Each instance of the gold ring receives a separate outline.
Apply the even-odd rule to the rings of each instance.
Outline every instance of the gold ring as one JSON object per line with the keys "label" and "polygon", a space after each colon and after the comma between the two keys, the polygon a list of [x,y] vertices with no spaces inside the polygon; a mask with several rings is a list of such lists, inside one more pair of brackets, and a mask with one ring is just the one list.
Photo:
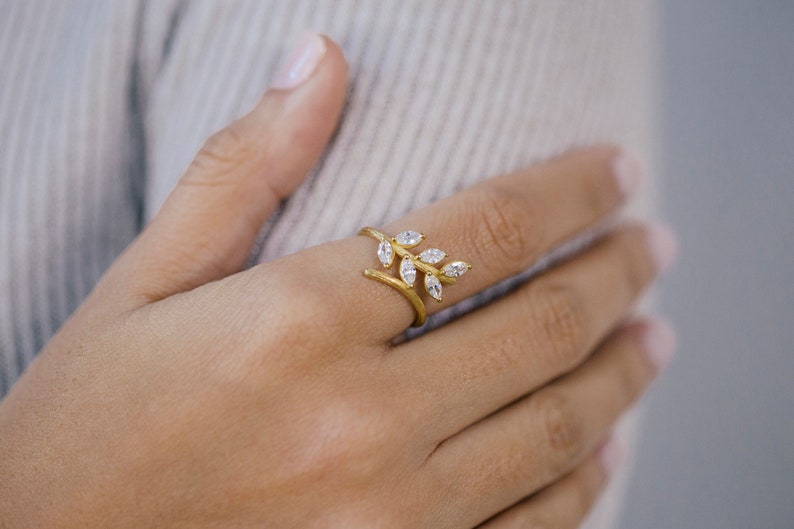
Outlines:
{"label": "gold ring", "polygon": [[442,301],[442,284],[455,285],[456,278],[461,276],[471,268],[471,264],[461,261],[451,261],[440,269],[434,267],[447,257],[447,253],[437,248],[429,248],[416,255],[408,250],[420,244],[426,236],[413,230],[403,231],[393,238],[372,227],[364,227],[357,234],[366,235],[379,241],[377,252],[379,260],[386,269],[391,269],[396,257],[400,257],[399,278],[371,268],[364,270],[365,277],[387,284],[403,294],[415,309],[416,316],[412,326],[422,326],[426,319],[426,311],[423,301],[413,288],[417,278],[417,272],[423,273],[425,291],[438,302]]}

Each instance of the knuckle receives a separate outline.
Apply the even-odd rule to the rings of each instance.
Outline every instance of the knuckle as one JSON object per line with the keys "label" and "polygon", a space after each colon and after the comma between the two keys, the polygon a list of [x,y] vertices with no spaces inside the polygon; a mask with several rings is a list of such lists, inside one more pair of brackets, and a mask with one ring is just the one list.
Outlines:
{"label": "knuckle", "polygon": [[352,345],[345,338],[349,335],[337,325],[343,323],[342,318],[335,316],[327,296],[322,291],[300,283],[296,274],[284,273],[273,263],[264,263],[227,279],[227,285],[218,285],[218,295],[236,300],[234,312],[227,315],[228,320],[235,323],[231,326],[238,331],[227,340],[237,351],[236,357],[244,378],[254,385],[272,383],[274,379],[292,374],[303,376],[324,366],[329,366],[348,356]]}
{"label": "knuckle", "polygon": [[255,147],[241,120],[237,120],[226,127],[212,134],[205,142],[192,163],[190,169],[186,174],[186,183],[205,185],[222,185],[228,180],[224,177],[233,175],[235,170],[252,158],[255,153]]}
{"label": "knuckle", "polygon": [[560,362],[567,367],[575,364],[580,354],[584,343],[585,335],[584,309],[580,293],[572,287],[561,283],[539,283],[530,289],[526,298],[529,305],[528,311],[532,316],[535,322],[534,331],[539,330],[544,347],[551,352],[555,360]]}
{"label": "knuckle", "polygon": [[321,336],[324,343],[328,344],[336,337],[342,338],[347,336],[342,327],[350,322],[346,312],[334,306],[334,299],[327,293],[327,284],[323,283],[321,278],[306,275],[301,269],[292,266],[288,263],[271,263],[270,266],[259,265],[260,271],[254,281],[260,285],[267,285],[267,296],[271,309],[264,315],[271,320],[278,320],[286,333],[300,340],[306,341],[316,336]]}
{"label": "knuckle", "polygon": [[567,469],[571,461],[577,457],[583,449],[584,443],[584,427],[581,418],[568,398],[563,395],[558,391],[548,389],[535,395],[535,406],[540,416],[542,435],[546,445],[553,456],[551,459],[552,471],[557,475]]}
{"label": "knuckle", "polygon": [[321,474],[330,473],[347,476],[352,482],[371,483],[388,468],[396,465],[400,455],[400,450],[385,450],[384,447],[399,445],[400,430],[391,418],[392,414],[384,413],[382,404],[352,397],[334,399],[319,409],[315,418],[317,435],[310,450],[313,454],[309,456],[313,470]]}
{"label": "knuckle", "polygon": [[500,275],[517,268],[516,264],[522,264],[530,261],[538,246],[531,233],[530,227],[532,226],[530,208],[517,198],[515,194],[508,189],[491,184],[479,187],[476,192],[471,194],[472,198],[469,203],[464,205],[464,211],[470,211],[468,217],[473,223],[471,230],[474,236],[472,238],[477,246],[476,251],[483,263],[492,263],[500,268],[496,271]]}

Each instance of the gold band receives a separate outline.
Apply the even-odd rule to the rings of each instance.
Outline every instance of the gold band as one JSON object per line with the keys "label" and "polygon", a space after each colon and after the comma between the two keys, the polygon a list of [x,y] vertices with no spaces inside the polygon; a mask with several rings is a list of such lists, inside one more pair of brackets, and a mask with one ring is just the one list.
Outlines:
{"label": "gold band", "polygon": [[433,266],[448,257],[445,251],[435,248],[426,249],[416,256],[408,250],[421,243],[425,236],[419,232],[408,230],[391,237],[372,227],[364,227],[357,234],[366,235],[379,241],[378,257],[384,267],[390,269],[398,256],[400,259],[399,278],[371,268],[364,270],[364,276],[388,285],[402,293],[415,309],[416,316],[412,326],[422,326],[426,319],[426,309],[421,298],[413,288],[419,271],[424,275],[425,291],[438,302],[442,301],[442,284],[454,285],[457,278],[472,268],[470,264],[460,261],[452,261],[440,269]]}
{"label": "gold band", "polygon": [[415,319],[411,326],[417,327],[423,325],[426,320],[426,309],[422,300],[419,296],[412,288],[396,278],[387,274],[371,268],[364,270],[364,275],[369,278],[373,279],[393,287],[405,296],[407,300],[411,303],[415,310]]}

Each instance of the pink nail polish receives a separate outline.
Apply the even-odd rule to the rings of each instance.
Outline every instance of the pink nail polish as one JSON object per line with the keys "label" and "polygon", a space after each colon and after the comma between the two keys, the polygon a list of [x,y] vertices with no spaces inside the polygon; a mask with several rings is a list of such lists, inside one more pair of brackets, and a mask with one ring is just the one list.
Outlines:
{"label": "pink nail polish", "polygon": [[624,197],[630,197],[638,190],[642,183],[643,179],[643,171],[642,166],[635,156],[623,151],[615,160],[613,164],[613,173],[619,189]]}
{"label": "pink nail polish", "polygon": [[617,469],[622,465],[624,454],[621,444],[614,438],[610,438],[606,443],[602,445],[598,452],[598,457],[605,472],[608,478],[612,476]]}
{"label": "pink nail polish", "polygon": [[677,254],[677,244],[674,236],[671,230],[665,225],[658,223],[652,223],[648,229],[648,242],[653,259],[659,271],[665,271],[675,261]]}
{"label": "pink nail polish", "polygon": [[300,85],[307,80],[316,69],[326,51],[325,40],[319,35],[315,33],[305,33],[294,50],[280,67],[271,84],[271,88],[285,90],[292,89]]}
{"label": "pink nail polish", "polygon": [[673,356],[675,351],[676,340],[674,330],[670,324],[662,320],[655,320],[645,328],[642,338],[645,351],[651,361],[659,371],[663,370],[669,363]]}

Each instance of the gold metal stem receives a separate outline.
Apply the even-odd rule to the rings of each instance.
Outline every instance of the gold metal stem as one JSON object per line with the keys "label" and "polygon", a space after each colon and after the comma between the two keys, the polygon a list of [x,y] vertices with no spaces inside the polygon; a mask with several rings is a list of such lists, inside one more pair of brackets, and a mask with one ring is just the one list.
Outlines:
{"label": "gold metal stem", "polygon": [[364,227],[357,233],[360,235],[368,235],[380,241],[385,241],[391,243],[393,249],[400,258],[409,257],[417,269],[425,274],[431,274],[438,278],[440,282],[451,285],[455,284],[456,278],[447,276],[433,266],[421,261],[407,249],[397,244],[393,238],[374,228],[370,227]]}
{"label": "gold metal stem", "polygon": [[[399,265],[400,279],[396,277],[371,268],[364,270],[364,276],[388,285],[402,293],[415,309],[416,317],[413,326],[421,326],[426,321],[426,309],[424,303],[413,287],[413,280],[410,285],[401,279],[404,275],[410,275],[415,278],[415,272],[421,272],[424,276],[424,288],[431,297],[440,303],[442,299],[442,283],[449,285],[455,284],[456,278],[470,269],[471,265],[462,261],[454,261],[446,265],[443,272],[435,267],[423,261],[409,250],[422,242],[426,236],[420,233],[410,230],[399,233],[396,237],[391,237],[373,227],[364,227],[359,230],[358,234],[368,236],[379,241],[378,252],[378,257],[385,268],[390,269],[399,256],[401,261]],[[446,257],[447,253],[436,248],[428,253],[433,257],[427,259],[438,262],[443,261]],[[407,263],[406,259],[410,261],[412,267],[402,266]],[[442,252],[440,259],[436,252]]]}

